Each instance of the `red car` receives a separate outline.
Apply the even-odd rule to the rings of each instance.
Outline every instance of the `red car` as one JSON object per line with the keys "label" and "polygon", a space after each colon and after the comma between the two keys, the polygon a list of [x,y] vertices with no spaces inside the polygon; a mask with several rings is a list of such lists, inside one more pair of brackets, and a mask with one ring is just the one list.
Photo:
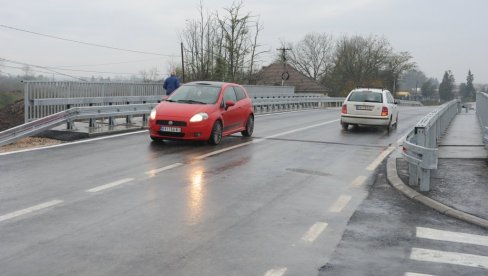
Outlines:
{"label": "red car", "polygon": [[254,124],[253,104],[244,87],[234,83],[216,82],[206,82],[193,82],[182,85],[167,98],[156,106],[151,112],[149,120],[149,132],[151,139],[155,141],[170,140],[194,140],[207,141],[211,144],[216,145],[220,143],[223,136],[227,136],[234,133],[239,132],[245,137],[249,137],[253,134]]}

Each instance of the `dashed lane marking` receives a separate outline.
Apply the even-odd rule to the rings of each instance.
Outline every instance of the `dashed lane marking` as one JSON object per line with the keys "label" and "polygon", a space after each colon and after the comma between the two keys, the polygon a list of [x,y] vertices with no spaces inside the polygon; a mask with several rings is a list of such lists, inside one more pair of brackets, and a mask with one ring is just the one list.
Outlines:
{"label": "dashed lane marking", "polygon": [[47,202],[43,203],[30,207],[17,211],[13,212],[0,216],[0,222],[4,221],[27,214],[54,206],[59,204],[63,202],[62,200],[52,200]]}
{"label": "dashed lane marking", "polygon": [[284,275],[284,274],[287,270],[286,266],[285,268],[276,268],[268,270],[264,275],[265,276],[280,276]]}
{"label": "dashed lane marking", "polygon": [[407,272],[403,275],[406,276],[435,276],[437,275],[426,274],[418,273],[408,272]]}
{"label": "dashed lane marking", "polygon": [[93,193],[98,192],[115,187],[134,180],[133,178],[127,178],[119,180],[106,184],[102,185],[86,190],[86,192],[88,192]]}
{"label": "dashed lane marking", "polygon": [[413,248],[409,259],[420,261],[440,263],[458,265],[488,269],[488,257],[484,256],[468,254],[453,252],[442,251],[419,248]]}
{"label": "dashed lane marking", "polygon": [[350,201],[352,198],[351,196],[345,195],[341,195],[334,203],[329,209],[329,212],[337,213],[341,212],[344,208]]}
{"label": "dashed lane marking", "polygon": [[301,239],[308,242],[312,242],[325,230],[328,225],[327,223],[323,222],[317,222],[309,228],[309,230],[303,235]]}
{"label": "dashed lane marking", "polygon": [[159,173],[165,171],[178,167],[184,165],[181,163],[175,163],[164,167],[152,170],[145,172],[145,174],[148,174],[150,176],[154,176]]}
{"label": "dashed lane marking", "polygon": [[364,176],[360,176],[356,177],[353,181],[352,184],[353,187],[357,188],[363,185],[365,181],[367,178]]}
{"label": "dashed lane marking", "polygon": [[253,143],[257,143],[267,140],[265,139],[269,139],[293,133],[320,126],[333,123],[339,121],[339,119],[329,121],[304,127],[284,132],[276,134],[262,138],[257,139],[247,142],[233,146],[215,151],[199,156],[195,157],[196,160],[199,160],[215,155],[248,145]]}
{"label": "dashed lane marking", "polygon": [[488,246],[488,236],[484,236],[464,233],[447,231],[428,228],[420,227],[416,227],[416,237],[435,240],[454,242],[460,243],[464,243],[476,245]]}

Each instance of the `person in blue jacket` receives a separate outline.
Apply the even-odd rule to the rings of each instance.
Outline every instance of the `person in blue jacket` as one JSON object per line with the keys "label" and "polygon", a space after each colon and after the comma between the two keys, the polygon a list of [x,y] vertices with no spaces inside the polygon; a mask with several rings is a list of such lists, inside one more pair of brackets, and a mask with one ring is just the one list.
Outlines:
{"label": "person in blue jacket", "polygon": [[180,83],[177,77],[176,76],[175,72],[172,72],[170,77],[166,78],[164,82],[163,87],[166,91],[166,95],[169,95],[180,86]]}

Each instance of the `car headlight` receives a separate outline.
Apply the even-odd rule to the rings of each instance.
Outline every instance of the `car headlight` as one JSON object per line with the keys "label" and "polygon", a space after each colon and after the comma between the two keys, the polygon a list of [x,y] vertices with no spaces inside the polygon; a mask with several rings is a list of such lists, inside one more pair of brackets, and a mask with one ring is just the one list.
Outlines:
{"label": "car headlight", "polygon": [[151,120],[155,120],[156,116],[156,108],[153,108],[151,112],[150,113],[150,118]]}
{"label": "car headlight", "polygon": [[200,122],[204,120],[208,119],[208,114],[203,112],[196,114],[190,119],[190,122]]}

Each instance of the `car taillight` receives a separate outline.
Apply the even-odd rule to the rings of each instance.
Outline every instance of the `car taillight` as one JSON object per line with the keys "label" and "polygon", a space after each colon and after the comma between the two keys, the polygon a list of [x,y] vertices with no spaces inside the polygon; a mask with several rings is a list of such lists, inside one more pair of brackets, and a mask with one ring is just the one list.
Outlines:
{"label": "car taillight", "polygon": [[383,106],[382,109],[381,116],[388,116],[388,108],[385,106]]}
{"label": "car taillight", "polygon": [[345,103],[342,107],[341,113],[346,114],[347,114],[347,106]]}

